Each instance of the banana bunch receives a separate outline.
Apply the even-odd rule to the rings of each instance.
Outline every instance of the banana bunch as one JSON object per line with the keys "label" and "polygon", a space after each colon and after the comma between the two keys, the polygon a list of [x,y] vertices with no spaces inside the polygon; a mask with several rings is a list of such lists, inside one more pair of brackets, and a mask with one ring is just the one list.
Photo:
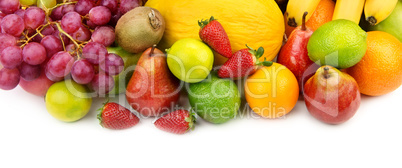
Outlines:
{"label": "banana bunch", "polygon": [[308,13],[306,17],[306,21],[308,21],[308,20],[314,12],[320,1],[321,0],[289,0],[286,10],[287,18],[288,18],[287,23],[289,26],[296,27],[302,23],[303,14],[306,12]]}
{"label": "banana bunch", "polygon": [[365,0],[337,0],[336,3],[332,20],[341,19],[345,19],[353,21],[358,24],[359,24],[360,19],[363,11],[364,3],[365,5]]}
{"label": "banana bunch", "polygon": [[364,7],[365,18],[371,25],[375,25],[386,19],[392,12],[394,9],[398,1],[399,0],[366,0]]}

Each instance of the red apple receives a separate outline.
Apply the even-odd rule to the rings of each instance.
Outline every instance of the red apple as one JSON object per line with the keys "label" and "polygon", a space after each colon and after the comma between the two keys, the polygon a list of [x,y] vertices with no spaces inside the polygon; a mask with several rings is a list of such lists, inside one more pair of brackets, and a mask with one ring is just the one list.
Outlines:
{"label": "red apple", "polygon": [[41,74],[37,79],[31,81],[27,81],[22,78],[20,78],[20,82],[19,84],[21,87],[22,88],[29,93],[39,96],[43,97],[45,96],[47,91],[49,88],[54,82],[48,79],[45,74],[43,70]]}
{"label": "red apple", "polygon": [[343,123],[353,117],[360,105],[360,92],[357,84],[355,80],[349,75],[345,73],[341,72],[337,69],[330,66],[323,66],[317,70],[316,74],[307,81],[304,87],[304,97],[307,108],[311,115],[317,119],[323,122],[330,124],[339,124]]}

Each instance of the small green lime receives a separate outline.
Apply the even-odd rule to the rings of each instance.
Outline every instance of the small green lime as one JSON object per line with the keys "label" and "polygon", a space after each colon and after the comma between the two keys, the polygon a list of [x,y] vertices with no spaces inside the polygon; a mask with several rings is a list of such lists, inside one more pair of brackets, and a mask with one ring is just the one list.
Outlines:
{"label": "small green lime", "polygon": [[239,91],[235,83],[231,80],[218,78],[215,72],[212,72],[210,76],[202,82],[190,84],[188,91],[188,95],[190,104],[200,117],[207,121],[217,124],[226,122],[235,117],[240,106],[241,101]]}
{"label": "small green lime", "polygon": [[318,28],[312,35],[309,40],[307,47],[309,57],[312,61],[317,62],[322,65],[330,65],[342,69],[351,67],[358,63],[362,59],[365,54],[367,48],[367,44],[366,39],[368,34],[360,28],[357,24],[352,21],[347,20],[343,19],[339,19],[327,23]]}
{"label": "small green lime", "polygon": [[89,112],[92,102],[92,98],[88,96],[87,90],[83,85],[78,84],[71,80],[66,80],[64,81],[58,82],[52,85],[48,90],[45,97],[46,107],[49,113],[55,118],[59,120],[67,122],[71,122],[76,121],[82,118]]}
{"label": "small green lime", "polygon": [[171,48],[167,50],[167,60],[168,66],[171,72],[179,79],[188,83],[194,83],[199,82],[205,79],[209,74],[211,70],[213,65],[214,57],[212,50],[205,44],[202,41],[194,39],[188,38],[186,39],[182,39],[173,44]]}

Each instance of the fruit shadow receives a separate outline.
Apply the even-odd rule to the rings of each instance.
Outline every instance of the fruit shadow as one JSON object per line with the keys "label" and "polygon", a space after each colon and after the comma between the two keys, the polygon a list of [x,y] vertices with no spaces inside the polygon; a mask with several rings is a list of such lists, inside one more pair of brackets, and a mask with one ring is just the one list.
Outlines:
{"label": "fruit shadow", "polygon": [[116,95],[113,95],[105,97],[96,97],[92,98],[92,103],[91,108],[87,115],[80,120],[80,121],[89,122],[99,122],[96,118],[99,113],[101,108],[103,107],[105,103],[110,102],[114,102],[119,104],[127,108],[131,111],[138,116],[138,112],[137,112],[131,108],[126,99],[125,94],[120,94]]}
{"label": "fruit shadow", "polygon": [[277,118],[266,118],[259,115],[252,110],[247,101],[245,97],[244,90],[244,82],[238,81],[240,80],[235,80],[236,85],[237,84],[241,97],[241,103],[240,107],[238,111],[238,114],[235,119],[239,120],[244,119],[260,120],[258,119],[264,120],[279,121],[284,120],[295,115],[299,115],[299,114],[304,112],[308,113],[307,109],[304,104],[304,99],[302,94],[299,95],[299,97],[298,101],[293,109],[287,114],[281,117]]}

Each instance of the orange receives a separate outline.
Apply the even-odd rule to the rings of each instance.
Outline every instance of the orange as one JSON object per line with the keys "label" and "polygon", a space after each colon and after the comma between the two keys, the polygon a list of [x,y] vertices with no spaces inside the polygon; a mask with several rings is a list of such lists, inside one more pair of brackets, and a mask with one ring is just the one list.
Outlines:
{"label": "orange", "polygon": [[[306,23],[306,26],[312,30],[314,31],[319,27],[325,23],[326,23],[332,20],[333,13],[334,13],[335,4],[336,3],[331,0],[321,0],[318,5],[314,12],[310,18]],[[296,27],[292,27],[287,24],[287,19],[286,14],[284,15],[285,21],[285,32],[287,36],[288,37],[289,37],[291,33],[295,28]]]}
{"label": "orange", "polygon": [[373,96],[378,96],[386,94],[391,92],[397,89],[402,83],[402,45],[397,38],[387,33],[379,31],[368,32],[367,41],[367,49],[366,53],[360,62],[354,66],[345,71],[353,77],[354,77],[358,84],[360,90],[362,94]]}
{"label": "orange", "polygon": [[252,110],[259,115],[265,118],[277,118],[282,116],[290,112],[294,107],[298,101],[299,91],[298,83],[296,78],[292,72],[284,66],[275,62],[272,66],[268,67],[263,67],[258,70],[251,76],[246,80],[245,87],[245,96],[248,103]]}

